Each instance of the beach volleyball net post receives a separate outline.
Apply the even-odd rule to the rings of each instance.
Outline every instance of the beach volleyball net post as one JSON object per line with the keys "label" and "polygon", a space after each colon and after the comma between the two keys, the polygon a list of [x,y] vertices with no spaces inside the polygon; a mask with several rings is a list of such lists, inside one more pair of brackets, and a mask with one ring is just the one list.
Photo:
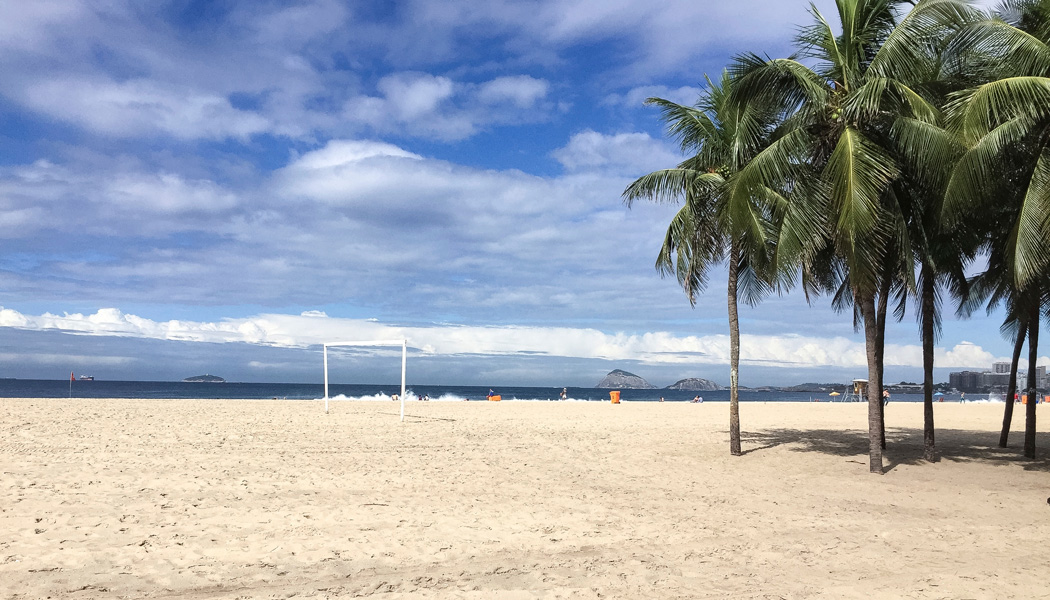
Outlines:
{"label": "beach volleyball net post", "polygon": [[400,413],[400,420],[404,421],[406,384],[407,348],[407,338],[402,340],[362,341],[334,342],[323,344],[324,397],[325,405],[325,413],[328,414],[329,410],[329,386],[328,363],[328,347],[334,347],[357,346],[395,346],[400,345],[402,349],[401,374]]}

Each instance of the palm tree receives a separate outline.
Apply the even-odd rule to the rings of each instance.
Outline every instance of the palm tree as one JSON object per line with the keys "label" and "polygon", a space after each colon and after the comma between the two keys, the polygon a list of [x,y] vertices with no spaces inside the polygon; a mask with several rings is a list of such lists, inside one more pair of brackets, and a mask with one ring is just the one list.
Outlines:
{"label": "palm tree", "polygon": [[[956,43],[961,56],[972,59],[971,65],[991,75],[990,81],[956,94],[949,109],[950,123],[967,144],[968,150],[959,161],[949,185],[944,211],[947,220],[957,222],[990,206],[998,208],[1002,202],[998,188],[1017,189],[1018,194],[1008,197],[1011,216],[1007,228],[997,232],[1014,292],[1038,300],[1028,304],[1026,319],[1030,358],[1028,397],[1035,398],[1035,358],[1037,354],[1040,311],[1050,268],[1050,2],[1034,0],[1009,0],[1000,5],[997,18],[985,19],[965,29]],[[1035,457],[1036,410],[1034,402],[1028,403],[1024,456]]]}
{"label": "palm tree", "polygon": [[[984,250],[987,256],[987,269],[970,279],[968,289],[958,311],[961,316],[968,316],[983,304],[990,314],[1005,304],[1007,316],[1000,330],[1003,335],[1013,339],[1014,343],[999,444],[1003,448],[1008,447],[1008,439],[1012,421],[1015,396],[1018,390],[1017,374],[1022,350],[1030,327],[1028,322],[1032,311],[1031,304],[1040,305],[1040,300],[1031,289],[1017,290],[1014,286],[1014,277],[1007,258],[1005,244],[995,242],[1003,237],[1002,231],[1009,231],[1009,224],[1013,222],[1016,202],[1000,202],[998,211],[985,214],[985,236]],[[1003,213],[1008,217],[1004,226],[1002,217]]]}
{"label": "palm tree", "polygon": [[756,271],[764,263],[771,213],[753,198],[732,194],[732,181],[738,171],[769,139],[776,114],[757,103],[737,108],[727,102],[732,83],[727,73],[723,73],[719,84],[707,79],[708,87],[694,106],[684,106],[661,98],[650,98],[645,102],[658,106],[669,134],[678,141],[683,152],[692,155],[676,167],[654,172],[640,178],[627,187],[622,196],[629,205],[641,198],[656,201],[685,201],[668,228],[655,265],[662,273],[676,276],[686,293],[691,305],[695,305],[696,296],[705,289],[711,269],[723,261],[728,263],[728,310],[731,346],[730,367],[730,448],[733,455],[741,455],[738,395],[739,373],[739,332],[738,301],[742,281],[745,301],[754,304],[770,287]]}
{"label": "palm tree", "polygon": [[[889,139],[893,127],[903,118],[935,127],[940,117],[938,109],[917,86],[927,77],[931,50],[948,29],[970,18],[973,9],[963,0],[921,0],[903,17],[898,9],[907,3],[891,0],[835,0],[842,33],[837,33],[814,6],[810,10],[815,22],[799,31],[799,57],[767,60],[752,54],[738,57],[732,73],[738,78],[732,99],[741,105],[775,103],[789,113],[785,134],[753,158],[738,174],[736,187],[742,195],[759,186],[777,189],[789,188],[801,181],[812,180],[807,202],[831,217],[824,242],[832,247],[848,271],[851,294],[864,326],[869,381],[879,381],[876,296],[893,240],[906,235],[898,204],[892,197],[892,185],[900,176],[902,164],[918,164],[924,157],[917,155],[900,156]],[[882,473],[881,431],[882,427],[881,398],[876,384],[868,387],[869,441],[869,471]],[[909,254],[898,273],[914,273]]]}

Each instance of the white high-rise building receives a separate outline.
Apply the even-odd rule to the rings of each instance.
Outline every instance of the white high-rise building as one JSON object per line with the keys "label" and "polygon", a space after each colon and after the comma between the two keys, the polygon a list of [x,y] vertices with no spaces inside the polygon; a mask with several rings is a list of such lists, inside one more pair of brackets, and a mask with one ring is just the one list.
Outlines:
{"label": "white high-rise building", "polygon": [[1011,362],[996,362],[992,364],[993,368],[993,373],[998,374],[1009,374],[1010,372]]}

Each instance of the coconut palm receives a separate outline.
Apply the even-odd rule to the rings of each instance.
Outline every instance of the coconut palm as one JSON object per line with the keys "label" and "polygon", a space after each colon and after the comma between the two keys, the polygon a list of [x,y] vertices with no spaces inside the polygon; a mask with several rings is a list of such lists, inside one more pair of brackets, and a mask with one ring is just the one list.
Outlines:
{"label": "coconut palm", "polygon": [[[654,172],[640,178],[627,187],[622,195],[629,206],[637,199],[673,202],[682,201],[682,206],[670,223],[655,265],[664,274],[676,276],[692,305],[707,285],[710,271],[724,261],[728,266],[728,311],[730,331],[730,450],[733,455],[741,455],[738,397],[740,347],[738,309],[741,286],[745,301],[754,304],[771,287],[757,272],[765,262],[771,219],[776,218],[769,206],[753,197],[732,194],[733,180],[737,172],[770,139],[776,114],[758,103],[740,107],[727,103],[732,82],[726,72],[717,84],[707,79],[707,88],[694,106],[685,106],[660,98],[650,98],[645,102],[659,107],[668,132],[690,157],[675,167]],[[774,192],[765,189],[762,194],[770,197]]]}
{"label": "coconut palm", "polygon": [[[1050,4],[1044,0],[1013,0],[1001,3],[996,16],[973,24],[962,31],[956,45],[959,55],[970,61],[968,67],[990,75],[990,81],[956,94],[949,108],[949,122],[969,148],[959,161],[950,182],[944,208],[945,220],[956,223],[987,211],[1008,210],[1006,225],[991,238],[1002,244],[1000,249],[1015,294],[1042,300],[1050,267]],[[1037,354],[1040,309],[1047,305],[1028,303],[1026,323],[1030,352],[1028,396],[1035,397],[1034,358]],[[1035,405],[1028,403],[1024,455],[1035,457]],[[1018,192],[1007,196],[1004,208],[1003,189]]]}
{"label": "coconut palm", "polygon": [[[906,3],[890,0],[835,0],[841,31],[837,32],[814,6],[810,10],[814,23],[802,29],[797,38],[799,53],[797,57],[767,60],[752,54],[738,57],[732,72],[738,78],[732,100],[745,106],[751,103],[778,103],[789,114],[785,133],[740,170],[735,188],[745,196],[754,187],[789,188],[798,181],[813,180],[806,201],[830,217],[826,241],[847,269],[852,298],[863,323],[870,382],[879,379],[876,297],[894,241],[907,238],[906,220],[900,217],[899,200],[893,196],[893,184],[900,178],[902,165],[921,163],[923,155],[901,155],[891,140],[891,133],[901,120],[909,118],[912,130],[925,126],[936,129],[941,113],[919,86],[928,77],[931,50],[947,31],[970,19],[973,9],[963,0],[921,0],[905,14],[901,10]],[[869,469],[875,473],[882,473],[881,439],[882,416],[877,384],[868,386],[869,421]],[[894,273],[914,274],[911,252],[903,252],[904,268],[893,267]],[[902,146],[917,151],[919,144]]]}

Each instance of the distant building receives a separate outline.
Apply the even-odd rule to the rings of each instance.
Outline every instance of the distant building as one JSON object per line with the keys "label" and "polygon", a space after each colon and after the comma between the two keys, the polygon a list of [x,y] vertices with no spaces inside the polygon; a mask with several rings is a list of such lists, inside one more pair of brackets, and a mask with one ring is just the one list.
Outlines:
{"label": "distant building", "polygon": [[[992,370],[983,372],[969,371],[953,372],[949,374],[949,386],[963,392],[973,392],[1006,391],[1009,384],[1010,362],[997,362],[992,364]],[[1045,390],[1048,386],[1047,375],[1045,366],[1039,366],[1036,372],[1036,387]],[[1024,388],[1027,380],[1027,370],[1018,369],[1017,376],[1018,388]]]}
{"label": "distant building", "polygon": [[949,385],[953,388],[963,392],[971,392],[978,391],[981,385],[980,378],[983,373],[972,371],[964,371],[960,372],[951,372],[949,376]]}

